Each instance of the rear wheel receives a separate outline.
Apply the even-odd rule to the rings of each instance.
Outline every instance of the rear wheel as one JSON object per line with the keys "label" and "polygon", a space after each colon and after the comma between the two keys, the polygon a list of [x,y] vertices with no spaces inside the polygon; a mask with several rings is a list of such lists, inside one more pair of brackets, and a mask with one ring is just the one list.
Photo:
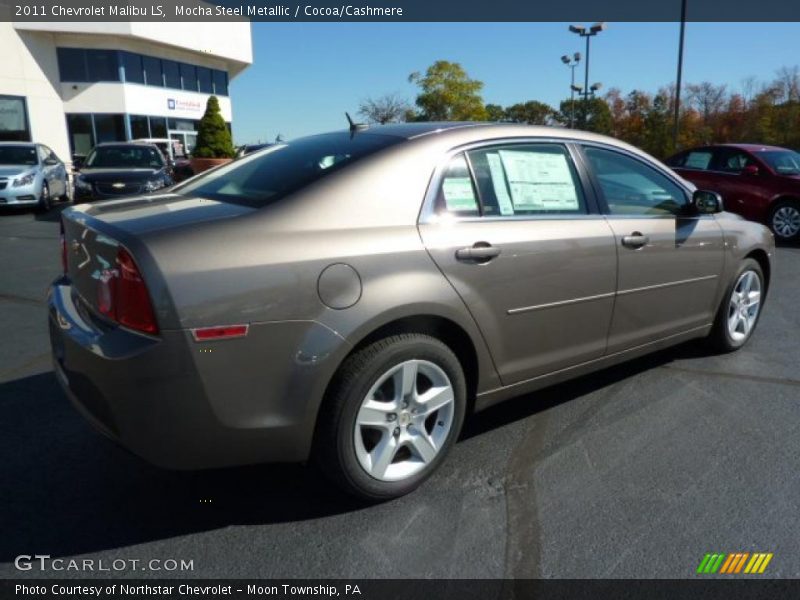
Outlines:
{"label": "rear wheel", "polygon": [[44,213],[50,210],[51,206],[51,200],[49,187],[47,183],[43,182],[39,200],[37,207],[37,211]]}
{"label": "rear wheel", "polygon": [[463,422],[466,403],[466,383],[460,363],[449,347],[433,337],[421,334],[403,334],[385,338],[362,349],[347,359],[337,375],[320,414],[315,449],[315,459],[326,475],[348,492],[369,500],[385,500],[403,495],[415,489],[436,470],[457,438]]}
{"label": "rear wheel", "polygon": [[745,259],[736,274],[728,288],[719,308],[714,327],[708,339],[716,349],[723,352],[729,352],[739,349],[749,340],[757,324],[765,291],[763,271],[757,261],[750,259]]}
{"label": "rear wheel", "polygon": [[770,213],[769,222],[769,226],[776,238],[783,241],[795,241],[800,240],[800,202],[793,200],[782,200],[775,203]]}

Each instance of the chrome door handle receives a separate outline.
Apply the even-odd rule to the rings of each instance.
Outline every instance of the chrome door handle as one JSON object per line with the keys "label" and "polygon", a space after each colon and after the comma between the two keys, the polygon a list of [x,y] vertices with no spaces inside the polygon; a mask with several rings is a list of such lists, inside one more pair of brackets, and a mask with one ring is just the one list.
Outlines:
{"label": "chrome door handle", "polygon": [[631,234],[623,237],[621,242],[623,246],[630,248],[641,248],[649,243],[649,237],[638,232],[634,232]]}
{"label": "chrome door handle", "polygon": [[494,247],[485,242],[478,242],[470,247],[466,247],[458,249],[455,254],[457,260],[468,262],[483,263],[487,262],[498,256],[501,252],[500,248]]}

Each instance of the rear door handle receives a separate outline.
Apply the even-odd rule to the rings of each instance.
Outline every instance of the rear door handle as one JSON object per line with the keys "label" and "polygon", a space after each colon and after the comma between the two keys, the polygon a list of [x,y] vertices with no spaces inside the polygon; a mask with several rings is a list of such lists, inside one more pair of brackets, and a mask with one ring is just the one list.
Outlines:
{"label": "rear door handle", "polygon": [[501,252],[500,248],[492,246],[485,242],[476,242],[473,246],[461,248],[456,251],[455,255],[458,260],[466,262],[484,263],[489,261],[498,256]]}
{"label": "rear door handle", "polygon": [[641,248],[649,243],[649,237],[639,232],[634,232],[631,234],[623,237],[621,242],[623,246],[630,248]]}

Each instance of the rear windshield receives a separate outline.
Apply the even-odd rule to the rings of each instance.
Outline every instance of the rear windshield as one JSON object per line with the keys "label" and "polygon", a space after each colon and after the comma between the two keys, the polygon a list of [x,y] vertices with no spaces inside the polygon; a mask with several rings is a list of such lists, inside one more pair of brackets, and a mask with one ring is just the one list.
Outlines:
{"label": "rear windshield", "polygon": [[186,195],[195,195],[219,201],[246,205],[254,207],[263,207],[328,175],[356,161],[402,141],[401,137],[358,133],[352,136],[347,131],[301,138],[295,141],[276,144],[256,153],[251,154],[174,188],[174,192]]}
{"label": "rear windshield", "polygon": [[86,168],[130,168],[159,169],[164,166],[164,161],[159,151],[154,146],[136,145],[129,146],[103,146],[97,147],[91,151],[85,162]]}
{"label": "rear windshield", "polygon": [[767,162],[777,173],[785,175],[796,175],[800,174],[800,155],[796,152],[788,150],[782,150],[778,151],[765,151],[758,153],[758,156]]}
{"label": "rear windshield", "polygon": [[35,146],[0,146],[0,164],[13,165],[28,165],[32,166],[38,164]]}

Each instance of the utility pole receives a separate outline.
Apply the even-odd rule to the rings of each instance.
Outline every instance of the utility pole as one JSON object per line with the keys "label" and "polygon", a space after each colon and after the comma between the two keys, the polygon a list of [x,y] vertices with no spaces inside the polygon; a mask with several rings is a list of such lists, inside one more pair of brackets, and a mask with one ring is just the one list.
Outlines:
{"label": "utility pole", "polygon": [[681,15],[679,39],[678,58],[675,96],[674,115],[673,138],[673,151],[678,150],[679,121],[680,117],[680,101],[682,82],[682,74],[686,16],[687,4],[687,0],[681,0]]}

